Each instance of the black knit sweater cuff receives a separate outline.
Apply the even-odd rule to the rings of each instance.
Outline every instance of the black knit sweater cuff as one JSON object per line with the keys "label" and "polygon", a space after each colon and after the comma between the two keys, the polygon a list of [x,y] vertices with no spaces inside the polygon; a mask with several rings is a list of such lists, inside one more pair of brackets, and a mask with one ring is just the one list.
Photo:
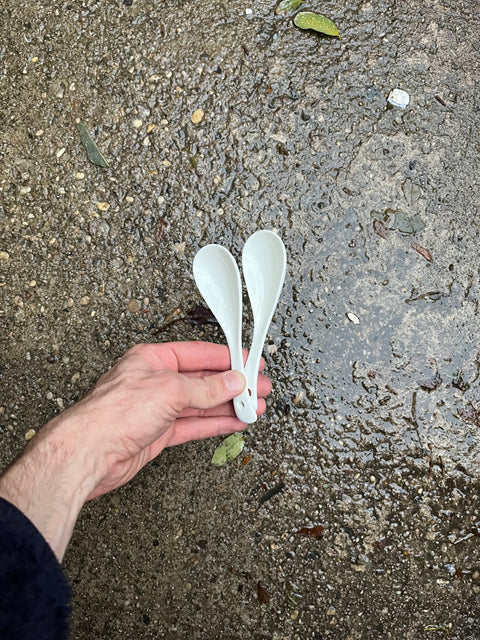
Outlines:
{"label": "black knit sweater cuff", "polygon": [[5,640],[62,640],[67,637],[70,613],[71,591],[69,584],[57,559],[47,542],[29,519],[13,505],[0,497],[0,639]]}

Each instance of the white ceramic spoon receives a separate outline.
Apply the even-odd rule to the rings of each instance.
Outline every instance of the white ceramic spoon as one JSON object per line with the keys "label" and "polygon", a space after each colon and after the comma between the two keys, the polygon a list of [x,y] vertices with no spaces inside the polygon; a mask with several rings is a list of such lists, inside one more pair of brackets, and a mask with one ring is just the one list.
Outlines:
{"label": "white ceramic spoon", "polygon": [[[242,289],[239,271],[236,262],[228,250],[219,245],[212,244],[204,246],[196,255],[193,264],[194,277],[198,288],[206,302],[218,321],[225,334],[230,352],[231,362],[231,368],[240,371],[245,375],[242,352]],[[243,422],[248,424],[256,421],[257,417],[256,411],[257,399],[250,396],[248,378],[247,384],[243,392],[233,400],[237,417]],[[256,376],[255,378],[255,394],[256,392]]]}
{"label": "white ceramic spoon", "polygon": [[256,412],[258,402],[257,393],[257,380],[260,361],[267,332],[280,296],[286,274],[286,253],[284,245],[279,236],[270,230],[261,230],[256,232],[247,239],[242,252],[242,268],[253,313],[254,325],[252,342],[245,368],[247,383]]}

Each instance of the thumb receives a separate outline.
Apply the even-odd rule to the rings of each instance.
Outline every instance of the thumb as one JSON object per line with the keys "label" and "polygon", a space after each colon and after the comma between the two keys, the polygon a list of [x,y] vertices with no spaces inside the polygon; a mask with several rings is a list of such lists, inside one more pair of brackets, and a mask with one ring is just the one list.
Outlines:
{"label": "thumb", "polygon": [[245,387],[246,383],[245,375],[235,370],[230,371],[224,372],[208,376],[196,378],[185,378],[185,402],[186,408],[205,409],[211,408],[224,403],[232,399],[241,393]]}

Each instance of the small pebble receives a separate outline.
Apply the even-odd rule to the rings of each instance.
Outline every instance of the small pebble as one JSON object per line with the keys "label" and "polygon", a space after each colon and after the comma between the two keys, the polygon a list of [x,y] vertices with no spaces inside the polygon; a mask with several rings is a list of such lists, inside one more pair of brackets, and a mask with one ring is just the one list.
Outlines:
{"label": "small pebble", "polygon": [[178,254],[183,255],[185,251],[186,246],[186,242],[184,242],[180,243],[174,244],[174,247]]}
{"label": "small pebble", "polygon": [[134,198],[130,196],[126,196],[126,201],[130,203],[134,201]]}
{"label": "small pebble", "polygon": [[409,95],[407,92],[400,89],[393,89],[390,93],[387,100],[392,106],[404,109],[408,106],[410,99]]}
{"label": "small pebble", "polygon": [[67,149],[64,147],[57,151],[56,155],[57,159],[60,159],[63,155]]}
{"label": "small pebble", "polygon": [[21,195],[25,195],[31,192],[31,187],[29,187],[25,186],[20,188],[20,193]]}
{"label": "small pebble", "polygon": [[128,303],[127,307],[129,312],[133,314],[138,313],[140,310],[140,305],[139,301],[135,299],[131,299]]}
{"label": "small pebble", "polygon": [[80,303],[83,307],[84,306],[88,305],[90,301],[90,297],[88,296],[82,296],[84,297],[80,298]]}
{"label": "small pebble", "polygon": [[19,307],[19,308],[23,308],[24,304],[22,297],[17,295],[16,297],[15,295],[14,301],[15,305]]}
{"label": "small pebble", "polygon": [[98,231],[106,235],[109,233],[110,227],[108,223],[104,220],[101,220],[98,225]]}
{"label": "small pebble", "polygon": [[98,202],[97,204],[97,208],[101,211],[106,211],[109,209],[110,205],[108,202]]}
{"label": "small pebble", "polygon": [[150,146],[150,139],[149,137],[145,137],[142,142],[143,146]]}
{"label": "small pebble", "polygon": [[146,127],[146,133],[148,134],[152,132],[156,127],[156,125],[152,123]]}
{"label": "small pebble", "polygon": [[354,324],[360,324],[360,319],[353,313],[350,312],[346,314],[348,319]]}
{"label": "small pebble", "polygon": [[304,392],[303,391],[299,391],[301,392],[297,393],[293,400],[293,403],[297,406],[299,405],[302,400],[304,396]]}
{"label": "small pebble", "polygon": [[62,409],[64,408],[64,403],[62,398],[61,397],[57,397],[56,400],[57,405]]}
{"label": "small pebble", "polygon": [[205,114],[203,110],[201,108],[197,109],[196,109],[192,115],[192,122],[195,124],[199,124],[203,119]]}
{"label": "small pebble", "polygon": [[274,344],[271,344],[267,345],[267,350],[270,355],[275,354],[277,351],[277,346]]}
{"label": "small pebble", "polygon": [[34,287],[36,287],[36,283],[37,284],[35,280],[31,280],[29,283],[29,286],[33,288]]}
{"label": "small pebble", "polygon": [[66,303],[68,308],[70,308],[74,306],[74,300],[72,298],[68,298],[67,303]]}
{"label": "small pebble", "polygon": [[71,381],[73,384],[77,383],[80,379],[80,374],[81,373],[77,372],[71,376]]}
{"label": "small pebble", "polygon": [[162,161],[162,165],[163,165],[167,167],[171,167],[172,165],[172,163],[168,160],[164,160]]}
{"label": "small pebble", "polygon": [[34,429],[30,429],[26,432],[25,436],[25,440],[27,441],[29,441],[36,435],[36,431]]}
{"label": "small pebble", "polygon": [[143,123],[141,119],[135,119],[133,122],[133,126],[138,129],[139,128],[141,127]]}
{"label": "small pebble", "polygon": [[75,178],[79,180],[80,180],[84,179],[85,175],[83,172],[79,172],[75,173]]}
{"label": "small pebble", "polygon": [[38,129],[35,133],[36,136],[39,137],[43,135],[44,131],[43,129]]}
{"label": "small pebble", "polygon": [[4,251],[0,251],[0,259],[1,261],[5,261],[9,260],[9,256],[8,252]]}

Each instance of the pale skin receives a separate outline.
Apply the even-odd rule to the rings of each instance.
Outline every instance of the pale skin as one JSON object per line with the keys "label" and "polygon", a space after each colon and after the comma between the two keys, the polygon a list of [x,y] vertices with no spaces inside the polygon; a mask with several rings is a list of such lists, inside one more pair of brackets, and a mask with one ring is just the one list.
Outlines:
{"label": "pale skin", "polygon": [[[230,370],[229,352],[226,346],[199,342],[138,345],[129,350],[110,371],[103,375],[87,396],[44,426],[29,444],[22,455],[0,478],[0,495],[21,510],[40,531],[60,561],[70,540],[77,517],[85,502],[123,485],[166,447],[241,430],[246,426],[236,418],[231,400],[245,388],[245,378],[240,372]],[[272,390],[268,377],[258,373],[258,415],[265,411],[265,397]],[[262,359],[260,371],[265,367]]]}

